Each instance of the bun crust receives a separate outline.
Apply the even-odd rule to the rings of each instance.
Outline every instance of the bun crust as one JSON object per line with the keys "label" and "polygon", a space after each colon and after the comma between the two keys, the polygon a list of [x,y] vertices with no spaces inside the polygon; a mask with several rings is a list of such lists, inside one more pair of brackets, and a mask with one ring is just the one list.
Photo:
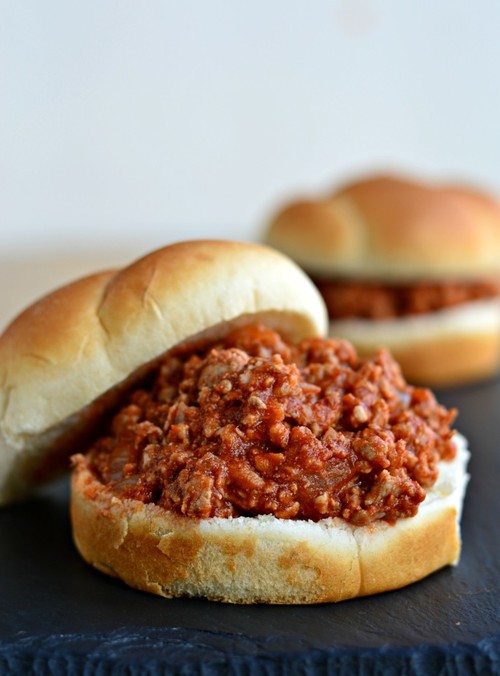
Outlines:
{"label": "bun crust", "polygon": [[235,603],[312,603],[331,602],[395,589],[419,580],[442,567],[457,562],[460,554],[459,522],[467,478],[466,465],[469,455],[463,437],[456,435],[457,457],[452,463],[441,462],[439,478],[414,517],[400,520],[393,526],[381,522],[365,527],[354,527],[339,519],[326,519],[320,522],[283,520],[271,516],[205,519],[197,521],[174,515],[154,505],[116,497],[92,475],[83,456],[76,456],[72,484],[71,511],[75,543],[83,558],[101,572],[118,577],[130,586],[166,597],[195,596]]}
{"label": "bun crust", "polygon": [[310,335],[325,334],[327,325],[326,312],[319,293],[303,272],[286,257],[266,247],[253,244],[208,240],[178,243],[151,253],[122,270],[105,272],[81,279],[52,293],[35,303],[12,322],[0,339],[0,503],[12,500],[23,494],[56,464],[67,464],[68,446],[74,453],[76,441],[100,409],[106,409],[116,390],[124,387],[142,369],[175,345],[207,335],[216,337],[235,325],[262,320],[295,341]]}
{"label": "bun crust", "polygon": [[450,277],[469,278],[498,272],[500,265],[500,204],[491,197],[479,191],[458,186],[432,185],[389,176],[378,176],[348,185],[329,196],[312,200],[301,200],[290,203],[274,217],[263,237],[267,243],[288,255],[311,273],[325,277],[340,276],[379,280],[441,279]]}

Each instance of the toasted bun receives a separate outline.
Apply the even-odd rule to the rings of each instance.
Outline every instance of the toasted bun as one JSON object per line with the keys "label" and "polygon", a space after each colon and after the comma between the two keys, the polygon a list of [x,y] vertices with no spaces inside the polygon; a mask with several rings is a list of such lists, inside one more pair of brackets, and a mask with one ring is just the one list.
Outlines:
{"label": "toasted bun", "polygon": [[499,273],[500,265],[500,205],[495,199],[479,191],[458,186],[432,185],[389,176],[378,176],[353,183],[326,197],[292,202],[280,211],[271,222],[263,238],[268,244],[286,253],[309,272],[326,277],[339,276],[379,280],[441,279],[450,277],[467,278]]}
{"label": "toasted bun", "polygon": [[464,438],[456,434],[457,458],[451,463],[441,462],[438,480],[414,517],[400,520],[393,526],[383,522],[364,527],[352,526],[340,519],[326,519],[320,522],[283,520],[268,516],[197,520],[175,515],[154,505],[116,497],[93,476],[82,455],[75,458],[76,467],[72,479],[72,497],[71,510],[75,543],[83,558],[102,572],[120,578],[130,586],[166,597],[195,596],[235,603],[315,603],[336,601],[395,589],[419,580],[442,567],[458,561],[460,550],[460,515],[467,480],[466,467],[468,455]]}
{"label": "toasted bun", "polygon": [[429,386],[453,386],[492,376],[499,371],[500,363],[500,304],[497,300],[477,301],[427,314],[380,320],[345,319],[330,322],[330,335],[348,340],[353,343],[361,356],[368,356],[380,347],[386,346],[398,362],[407,380],[413,383],[422,383]]}
{"label": "toasted bun", "polygon": [[302,271],[286,257],[268,248],[253,244],[218,241],[193,241],[172,245],[154,252],[117,272],[106,272],[81,279],[56,291],[37,302],[15,319],[0,338],[0,503],[12,500],[24,494],[56,465],[68,464],[67,458],[93,421],[113,403],[116,394],[158,357],[174,346],[204,336],[217,337],[235,325],[262,320],[293,340],[326,332],[326,311],[318,292]]}

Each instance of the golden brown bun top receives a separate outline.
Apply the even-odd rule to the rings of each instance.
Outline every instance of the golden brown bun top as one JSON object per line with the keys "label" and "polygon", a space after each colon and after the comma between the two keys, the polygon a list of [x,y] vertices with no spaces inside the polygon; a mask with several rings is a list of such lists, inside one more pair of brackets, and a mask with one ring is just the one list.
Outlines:
{"label": "golden brown bun top", "polygon": [[492,197],[469,187],[427,184],[391,176],[376,176],[352,183],[325,197],[292,202],[275,216],[265,235],[266,242],[290,256],[311,273],[323,276],[346,276],[388,280],[455,277],[464,278],[500,273],[500,204]]}
{"label": "golden brown bun top", "polygon": [[12,479],[13,466],[20,472],[20,457],[25,453],[38,455],[77,421],[71,419],[98,397],[126,380],[136,371],[174,346],[205,333],[216,336],[226,331],[229,324],[263,320],[295,341],[309,335],[326,333],[326,309],[313,284],[294,263],[278,252],[256,244],[216,241],[192,241],[172,245],[151,253],[119,271],[99,273],[79,280],[54,292],[35,303],[15,319],[0,338],[0,503],[4,485]]}

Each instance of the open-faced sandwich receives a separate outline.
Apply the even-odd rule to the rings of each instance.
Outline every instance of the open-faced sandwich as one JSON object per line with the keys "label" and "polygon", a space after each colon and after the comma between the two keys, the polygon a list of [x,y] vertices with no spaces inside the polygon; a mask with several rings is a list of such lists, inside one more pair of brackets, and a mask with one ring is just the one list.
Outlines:
{"label": "open-faced sandwich", "polygon": [[319,292],[299,267],[283,255],[260,245],[218,241],[191,241],[160,249],[121,270],[83,278],[41,299],[16,318],[0,338],[1,402],[0,494],[4,503],[18,498],[72,454],[71,514],[75,544],[86,562],[132,586],[167,597],[187,595],[240,603],[311,603],[341,600],[402,587],[458,560],[460,551],[459,521],[467,477],[465,440],[451,428],[455,413],[439,405],[430,390],[408,386],[388,351],[360,360],[350,343],[325,338],[328,317]]}

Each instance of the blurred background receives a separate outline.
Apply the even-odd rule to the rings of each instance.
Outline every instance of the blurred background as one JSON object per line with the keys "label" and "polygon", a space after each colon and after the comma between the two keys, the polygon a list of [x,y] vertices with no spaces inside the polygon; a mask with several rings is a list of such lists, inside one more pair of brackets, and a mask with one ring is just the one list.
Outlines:
{"label": "blurred background", "polygon": [[0,284],[0,326],[24,304],[54,285],[95,268],[120,264],[174,240],[198,237],[257,239],[268,216],[284,201],[296,194],[329,190],[342,181],[372,170],[399,170],[419,176],[463,180],[496,192],[500,187],[500,38],[500,3],[496,0],[425,0],[419,3],[397,0],[254,0],[250,3],[226,0],[150,0],[140,3],[129,0],[88,0],[82,4],[53,0],[0,0]]}

